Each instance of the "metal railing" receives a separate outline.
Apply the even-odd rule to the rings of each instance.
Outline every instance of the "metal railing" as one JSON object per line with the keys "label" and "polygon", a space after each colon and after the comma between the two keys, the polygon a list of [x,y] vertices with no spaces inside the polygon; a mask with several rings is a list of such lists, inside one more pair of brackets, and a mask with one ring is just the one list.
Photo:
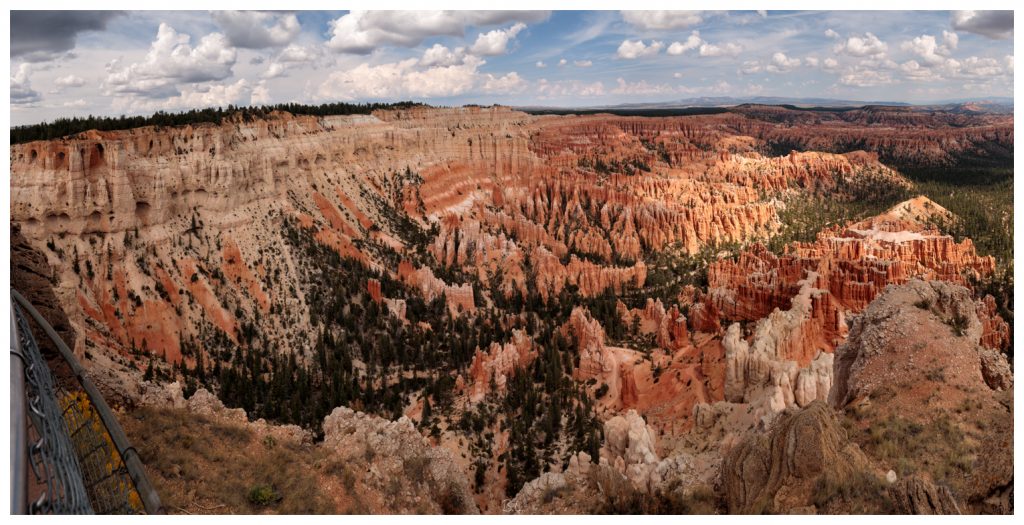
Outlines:
{"label": "metal railing", "polygon": [[[132,447],[113,413],[72,352],[45,319],[19,292],[11,289],[11,362],[12,366],[11,393],[11,448],[12,513],[51,514],[110,514],[163,513],[160,500],[145,474],[136,450]],[[32,335],[30,319],[56,347],[59,355],[52,360],[69,373],[55,375]]]}

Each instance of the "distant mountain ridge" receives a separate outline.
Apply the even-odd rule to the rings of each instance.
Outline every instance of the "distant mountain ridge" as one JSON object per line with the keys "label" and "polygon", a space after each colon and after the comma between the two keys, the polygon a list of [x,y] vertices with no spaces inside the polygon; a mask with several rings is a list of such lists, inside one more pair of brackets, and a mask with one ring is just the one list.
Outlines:
{"label": "distant mountain ridge", "polygon": [[1013,97],[987,97],[980,99],[953,99],[924,103],[914,103],[895,101],[872,101],[808,97],[783,97],[771,96],[737,97],[720,96],[722,97],[695,97],[670,101],[630,103],[611,105],[577,106],[522,106],[516,109],[530,110],[545,109],[615,110],[647,110],[693,108],[732,107],[751,104],[756,105],[782,105],[802,107],[831,107],[829,108],[876,106],[916,107],[934,108],[951,111],[970,110],[1002,113],[1013,112]]}

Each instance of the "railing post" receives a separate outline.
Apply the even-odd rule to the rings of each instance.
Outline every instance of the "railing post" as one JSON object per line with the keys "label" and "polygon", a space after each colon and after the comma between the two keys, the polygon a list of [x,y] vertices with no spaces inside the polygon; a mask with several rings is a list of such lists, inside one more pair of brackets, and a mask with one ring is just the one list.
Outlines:
{"label": "railing post", "polygon": [[10,459],[11,513],[21,515],[27,514],[27,495],[28,479],[27,456],[28,452],[27,437],[27,424],[24,359],[18,336],[13,304],[12,302],[10,317],[11,322],[10,357],[11,372],[10,423]]}

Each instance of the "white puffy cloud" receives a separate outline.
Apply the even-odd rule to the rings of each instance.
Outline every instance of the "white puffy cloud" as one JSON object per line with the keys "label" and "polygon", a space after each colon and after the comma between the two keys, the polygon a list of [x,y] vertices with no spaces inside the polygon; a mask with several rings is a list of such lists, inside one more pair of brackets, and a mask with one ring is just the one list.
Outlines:
{"label": "white puffy cloud", "polygon": [[286,68],[282,63],[274,62],[269,65],[268,69],[262,74],[262,78],[269,79],[276,78],[285,76],[286,72]]}
{"label": "white puffy cloud", "polygon": [[223,31],[232,46],[243,48],[258,49],[283,46],[291,42],[299,33],[301,28],[296,16],[289,13],[273,13],[257,11],[215,11],[211,15]]}
{"label": "white puffy cloud", "polygon": [[515,72],[511,72],[501,77],[496,77],[490,74],[484,75],[481,88],[483,92],[494,94],[501,94],[522,93],[527,87],[528,83]]}
{"label": "white puffy cloud", "polygon": [[318,48],[311,46],[305,46],[297,44],[290,44],[279,53],[275,59],[275,61],[283,63],[307,63],[316,60],[320,55]]}
{"label": "white puffy cloud", "polygon": [[[413,58],[396,62],[373,65],[363,63],[353,68],[333,72],[319,87],[317,93],[320,98],[347,100],[375,98],[391,99],[404,97],[425,98],[447,97],[467,93],[479,84],[478,70],[486,61],[473,55],[467,55],[462,63],[444,66],[420,67],[418,59]],[[503,84],[509,86],[518,75],[511,77],[506,76],[499,79],[483,77],[482,81],[492,80],[492,87]]]}
{"label": "white puffy cloud", "polygon": [[704,42],[700,36],[699,31],[694,30],[684,42],[674,42],[667,48],[667,54],[676,56],[684,54],[687,51],[698,48]]}
{"label": "white puffy cloud", "polygon": [[201,108],[222,106],[245,103],[250,95],[251,90],[247,79],[241,79],[231,84],[216,84],[184,89],[179,96],[170,98],[164,105],[168,108]]}
{"label": "white puffy cloud", "polygon": [[112,107],[116,110],[134,114],[151,112],[159,110],[170,111],[214,107],[224,107],[230,105],[243,105],[252,103],[251,98],[252,87],[246,79],[240,79],[233,83],[227,84],[204,84],[187,87],[181,90],[180,94],[168,98],[115,97],[112,102]]}
{"label": "white puffy cloud", "polygon": [[992,39],[1007,39],[1013,34],[1014,16],[1013,11],[954,11],[951,18],[951,26],[955,29],[985,36]]}
{"label": "white puffy cloud", "polygon": [[925,67],[915,60],[908,60],[900,65],[900,71],[908,78],[918,81],[928,81],[937,80],[941,78],[933,69]]}
{"label": "white puffy cloud", "polygon": [[550,15],[550,11],[353,11],[329,22],[331,37],[327,43],[329,48],[337,52],[356,54],[368,54],[378,47],[386,45],[412,47],[418,45],[426,38],[434,36],[463,36],[467,26],[479,26],[496,25],[517,22],[527,23],[545,20]]}
{"label": "white puffy cloud", "polygon": [[932,66],[942,64],[950,53],[950,49],[945,45],[940,45],[934,36],[930,35],[922,35],[910,41],[906,41],[901,45],[901,49],[913,53],[923,61],[925,65]]}
{"label": "white puffy cloud", "polygon": [[943,30],[943,45],[947,47],[948,49],[953,50],[957,49],[959,41],[959,35],[956,33]]}
{"label": "white puffy cloud", "polygon": [[593,62],[590,60],[577,60],[572,63],[577,67],[582,68],[587,68],[592,66]]}
{"label": "white puffy cloud", "polygon": [[633,59],[657,55],[664,46],[662,42],[652,40],[649,45],[640,40],[635,41],[626,39],[621,43],[617,51],[617,57],[625,59]]}
{"label": "white puffy cloud", "polygon": [[810,56],[805,58],[804,60],[808,66],[817,68],[820,64],[819,58]]}
{"label": "white puffy cloud", "polygon": [[741,64],[740,68],[740,72],[744,74],[753,74],[760,73],[763,69],[762,65],[759,61],[753,60],[745,61]]}
{"label": "white puffy cloud", "polygon": [[736,56],[743,51],[743,47],[741,45],[729,42],[731,43],[719,44],[704,43],[699,47],[699,56],[704,57]]}
{"label": "white puffy cloud", "polygon": [[830,28],[829,28],[824,31],[825,36],[832,39],[836,39],[840,37],[839,33],[834,30]]}
{"label": "white puffy cloud", "polygon": [[888,48],[886,43],[881,41],[878,37],[869,32],[862,36],[851,36],[845,41],[838,44],[834,47],[834,51],[852,56],[861,57],[884,54]]}
{"label": "white puffy cloud", "polygon": [[794,57],[789,57],[781,52],[777,52],[772,55],[771,61],[765,67],[766,71],[774,73],[785,73],[801,65],[801,59]]}
{"label": "white puffy cloud", "polygon": [[63,107],[74,109],[80,109],[88,107],[89,104],[85,100],[80,98],[72,101],[67,101],[62,104]]}
{"label": "white puffy cloud", "polygon": [[566,59],[563,58],[559,60],[558,65],[560,66],[564,66],[568,63]]}
{"label": "white puffy cloud", "polygon": [[82,78],[74,74],[70,74],[65,76],[57,78],[54,82],[59,88],[80,87],[84,86],[87,82]]}
{"label": "white puffy cloud", "polygon": [[508,50],[508,45],[511,40],[515,38],[517,34],[527,27],[522,23],[517,23],[506,30],[497,29],[484,33],[479,34],[477,39],[470,48],[470,52],[479,56],[493,56],[506,54]]}
{"label": "white puffy cloud", "polygon": [[839,65],[837,60],[831,57],[828,57],[822,61],[822,66],[824,70],[828,71],[837,69]]}
{"label": "white puffy cloud", "polygon": [[270,96],[269,91],[264,82],[261,81],[258,85],[253,88],[250,95],[250,104],[255,105],[267,105],[271,104],[272,100]]}
{"label": "white puffy cloud", "polygon": [[300,45],[292,43],[283,49],[274,57],[267,70],[263,73],[262,77],[266,79],[281,77],[286,76],[287,70],[296,66],[313,62],[320,57],[320,53],[317,47]]}
{"label": "white puffy cloud", "polygon": [[1004,68],[998,59],[987,57],[980,57],[972,56],[959,61],[954,73],[966,77],[990,77],[1000,75],[1004,73]]}
{"label": "white puffy cloud", "polygon": [[674,30],[687,28],[701,23],[706,15],[703,11],[686,11],[647,10],[643,11],[621,11],[622,19],[633,26],[643,30]]}
{"label": "white puffy cloud", "polygon": [[466,56],[464,48],[460,47],[452,50],[445,46],[440,44],[435,44],[426,50],[420,60],[419,64],[424,67],[441,66],[450,66],[460,64],[463,62]]}
{"label": "white puffy cloud", "polygon": [[27,63],[21,63],[14,74],[10,78],[10,99],[12,105],[26,105],[38,102],[41,98],[40,93],[32,89],[30,80],[31,70],[31,65]]}
{"label": "white puffy cloud", "polygon": [[158,97],[178,93],[175,84],[207,82],[226,79],[232,75],[232,68],[236,61],[237,53],[222,33],[212,33],[203,37],[195,47],[190,46],[190,35],[178,33],[170,26],[162,22],[159,27],[157,37],[143,61],[122,68],[118,59],[108,65],[108,74],[105,84],[110,91],[117,93],[130,93]]}
{"label": "white puffy cloud", "polygon": [[545,68],[548,66],[542,61],[537,61],[534,65],[538,68]]}

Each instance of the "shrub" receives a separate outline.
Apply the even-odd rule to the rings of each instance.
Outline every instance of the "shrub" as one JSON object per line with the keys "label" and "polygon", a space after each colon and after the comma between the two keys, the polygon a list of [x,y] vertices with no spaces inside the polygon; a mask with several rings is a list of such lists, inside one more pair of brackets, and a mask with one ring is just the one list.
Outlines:
{"label": "shrub", "polygon": [[248,494],[248,499],[250,503],[260,506],[267,506],[281,500],[281,497],[271,486],[263,484],[257,484],[249,489]]}

